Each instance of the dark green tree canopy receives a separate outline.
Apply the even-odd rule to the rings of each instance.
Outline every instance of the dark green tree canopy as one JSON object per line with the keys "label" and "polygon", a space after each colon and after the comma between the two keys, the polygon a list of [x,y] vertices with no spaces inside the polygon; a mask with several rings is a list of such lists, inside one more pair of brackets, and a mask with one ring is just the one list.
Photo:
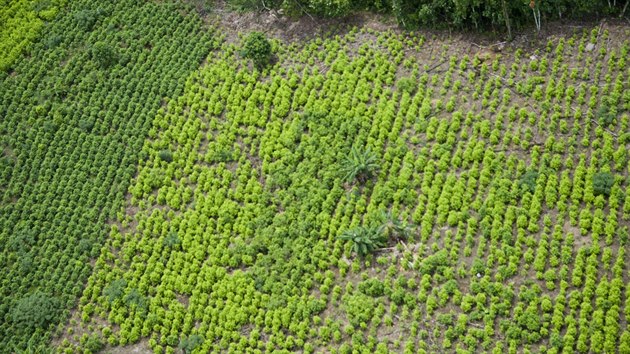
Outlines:
{"label": "dark green tree canopy", "polygon": [[264,33],[260,32],[252,32],[244,39],[241,54],[244,58],[251,59],[255,66],[260,69],[265,67],[271,62],[272,54],[272,48],[271,44]]}
{"label": "dark green tree canopy", "polygon": [[60,314],[60,309],[62,305],[60,300],[48,294],[44,293],[38,291],[19,300],[11,312],[11,318],[15,326],[24,330],[34,330],[38,328],[46,329],[48,325],[57,321],[57,318]]}

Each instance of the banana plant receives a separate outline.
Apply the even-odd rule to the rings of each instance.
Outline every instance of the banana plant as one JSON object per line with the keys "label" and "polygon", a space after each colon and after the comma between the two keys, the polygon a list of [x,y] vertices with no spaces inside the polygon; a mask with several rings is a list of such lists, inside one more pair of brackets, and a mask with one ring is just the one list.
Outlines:
{"label": "banana plant", "polygon": [[384,228],[382,224],[378,226],[358,227],[344,231],[338,238],[345,241],[352,241],[352,251],[362,257],[384,246],[385,242]]}

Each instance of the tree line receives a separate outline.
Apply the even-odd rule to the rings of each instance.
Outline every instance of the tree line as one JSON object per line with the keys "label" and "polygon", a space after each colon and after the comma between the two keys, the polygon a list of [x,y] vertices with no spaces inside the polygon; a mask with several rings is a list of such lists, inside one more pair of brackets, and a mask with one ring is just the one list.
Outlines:
{"label": "tree line", "polygon": [[542,21],[561,19],[575,19],[605,16],[625,16],[630,0],[488,0],[231,0],[230,3],[242,9],[250,8],[283,9],[287,14],[298,15],[306,14],[327,17],[338,17],[345,16],[356,10],[368,10],[393,14],[403,28],[411,29],[423,26],[503,31],[511,38],[512,30],[533,24],[540,30]]}

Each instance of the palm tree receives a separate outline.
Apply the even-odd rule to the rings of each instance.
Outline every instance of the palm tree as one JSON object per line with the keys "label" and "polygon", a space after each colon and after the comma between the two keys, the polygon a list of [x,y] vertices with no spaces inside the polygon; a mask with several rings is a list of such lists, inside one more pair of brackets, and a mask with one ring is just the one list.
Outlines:
{"label": "palm tree", "polygon": [[344,181],[351,182],[356,179],[361,184],[365,183],[368,179],[372,177],[379,168],[379,164],[376,162],[377,156],[368,148],[365,150],[360,150],[354,147],[353,147],[343,164],[342,168],[342,172],[344,172]]}

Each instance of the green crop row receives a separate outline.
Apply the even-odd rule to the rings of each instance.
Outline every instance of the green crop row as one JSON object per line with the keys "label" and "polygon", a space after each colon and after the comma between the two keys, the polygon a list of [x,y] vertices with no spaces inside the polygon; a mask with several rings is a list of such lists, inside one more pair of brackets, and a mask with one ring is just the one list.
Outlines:
{"label": "green crop row", "polygon": [[[629,69],[616,59],[628,53],[628,42],[605,45],[595,39],[595,51],[579,50],[592,39],[588,30],[526,55],[522,50],[492,58],[436,52],[425,56],[431,42],[422,36],[354,29],[342,36],[289,45],[273,42],[277,63],[263,70],[249,69],[235,45],[226,43],[208,57],[207,64],[188,79],[183,94],[159,109],[138,158],[139,170],[129,188],[130,197],[96,263],[60,351],[72,352],[92,339],[113,346],[147,343],[155,353],[192,352],[419,352],[570,353],[622,351],[630,349],[627,255],[630,196],[628,189]],[[384,212],[405,223],[409,237],[383,237],[361,257],[348,230],[368,230],[381,223]],[[364,151],[372,167],[360,178],[348,178],[347,161],[359,161]],[[599,37],[608,44],[608,32]]]}
{"label": "green crop row", "polygon": [[[15,63],[12,73],[0,81],[0,254],[0,353],[37,348],[48,341],[58,325],[63,326],[92,271],[90,259],[97,256],[106,237],[107,223],[121,207],[135,168],[137,158],[154,116],[166,98],[181,93],[185,79],[214,45],[197,17],[180,14],[187,9],[162,3],[127,1],[86,1],[71,1],[46,28],[41,38],[30,45],[29,54]],[[16,27],[7,28],[27,35],[24,40],[33,40],[34,36]],[[11,2],[25,11],[28,1]],[[109,65],[103,65],[101,54],[109,53]],[[14,42],[3,37],[2,46],[13,46]]]}

